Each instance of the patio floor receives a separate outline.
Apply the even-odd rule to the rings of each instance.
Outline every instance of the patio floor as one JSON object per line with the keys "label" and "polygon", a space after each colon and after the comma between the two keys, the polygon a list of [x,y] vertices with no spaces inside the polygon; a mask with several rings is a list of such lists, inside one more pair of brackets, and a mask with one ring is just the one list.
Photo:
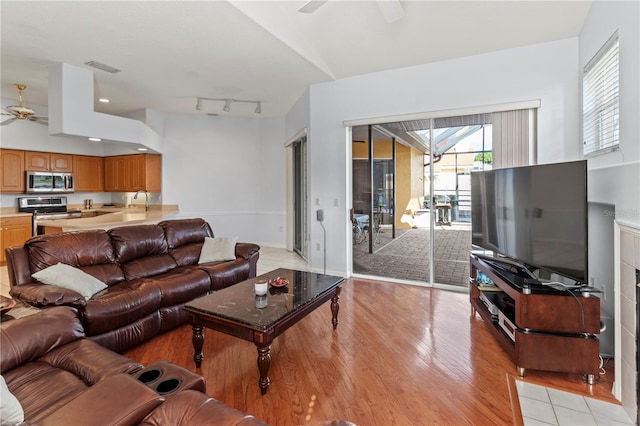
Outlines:
{"label": "patio floor", "polygon": [[[366,275],[394,278],[423,282],[429,282],[429,255],[430,249],[428,228],[423,228],[404,230],[396,230],[396,239],[391,239],[391,228],[382,228],[375,241],[373,254],[368,253],[369,246],[368,239],[353,246],[353,272]],[[471,230],[469,224],[454,223],[450,226],[437,226],[435,230],[435,283],[467,287],[469,274],[469,252],[471,245]]]}

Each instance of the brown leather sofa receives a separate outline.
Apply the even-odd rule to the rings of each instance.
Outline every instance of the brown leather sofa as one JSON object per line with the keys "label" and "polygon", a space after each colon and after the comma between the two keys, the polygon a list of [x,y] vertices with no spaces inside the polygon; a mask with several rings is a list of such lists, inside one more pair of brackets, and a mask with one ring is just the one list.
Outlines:
{"label": "brown leather sofa", "polygon": [[[86,336],[103,346],[118,352],[122,352],[160,333],[171,329],[188,321],[188,316],[182,308],[184,304],[211,291],[218,290],[255,276],[260,247],[250,243],[237,243],[235,247],[235,260],[197,264],[205,237],[214,237],[210,225],[202,219],[180,219],[160,222],[156,225],[139,225],[118,227],[108,230],[94,230],[35,236],[21,246],[5,249],[12,297],[28,304],[41,308],[62,305],[77,307]],[[105,283],[108,287],[87,299],[75,291],[54,285],[44,285],[32,278],[32,274],[58,263],[63,263],[79,269]]]}
{"label": "brown leather sofa", "polygon": [[24,412],[24,425],[168,425],[177,426],[213,424],[220,425],[265,425],[262,421],[213,399],[203,393],[205,385],[203,378],[177,366],[173,368],[200,379],[192,389],[176,389],[175,393],[157,391],[143,383],[136,375],[144,366],[86,339],[74,308],[66,307],[55,307],[20,319],[4,322],[0,327],[0,370],[10,392],[16,397]]}

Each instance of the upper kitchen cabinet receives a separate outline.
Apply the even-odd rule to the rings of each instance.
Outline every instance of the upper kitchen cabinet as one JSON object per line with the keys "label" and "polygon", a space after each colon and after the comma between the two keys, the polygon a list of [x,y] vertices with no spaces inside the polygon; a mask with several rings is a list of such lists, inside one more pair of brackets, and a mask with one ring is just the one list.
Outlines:
{"label": "upper kitchen cabinet", "polygon": [[105,188],[105,184],[104,180],[105,176],[104,171],[104,158],[93,156],[73,155],[73,167],[75,191],[96,192],[103,192]]}
{"label": "upper kitchen cabinet", "polygon": [[73,172],[73,155],[69,154],[52,153],[28,151],[25,151],[24,164],[24,169],[27,171],[37,171]]}
{"label": "upper kitchen cabinet", "polygon": [[161,167],[162,159],[161,155],[151,154],[138,154],[136,155],[130,155],[106,157],[104,160],[104,178],[105,191],[110,192],[134,192],[140,190],[145,190],[149,192],[161,192]]}
{"label": "upper kitchen cabinet", "polygon": [[2,167],[0,174],[0,192],[5,193],[24,193],[25,189],[25,168],[24,151],[18,150],[0,149],[0,163]]}

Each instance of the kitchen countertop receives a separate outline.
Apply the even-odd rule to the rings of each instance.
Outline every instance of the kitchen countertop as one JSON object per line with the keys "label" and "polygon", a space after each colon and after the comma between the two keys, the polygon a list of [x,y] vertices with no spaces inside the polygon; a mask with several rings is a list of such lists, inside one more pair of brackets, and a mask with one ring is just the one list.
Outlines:
{"label": "kitchen countertop", "polygon": [[28,213],[18,212],[16,208],[1,208],[0,211],[0,218],[24,217],[30,217],[32,213]]}
{"label": "kitchen countertop", "polygon": [[98,207],[94,209],[81,209],[84,215],[95,213],[95,216],[66,219],[62,219],[39,221],[37,225],[61,228],[63,232],[96,229],[108,229],[120,226],[143,224],[154,224],[171,217],[179,212],[178,205],[150,205],[148,211],[145,211],[144,207]]}

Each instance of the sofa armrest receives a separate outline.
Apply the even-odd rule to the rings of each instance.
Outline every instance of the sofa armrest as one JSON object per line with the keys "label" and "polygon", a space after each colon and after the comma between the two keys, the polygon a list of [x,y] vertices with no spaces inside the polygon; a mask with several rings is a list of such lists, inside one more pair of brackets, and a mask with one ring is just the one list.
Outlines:
{"label": "sofa armrest", "polygon": [[86,306],[86,300],[82,295],[72,290],[57,286],[51,285],[46,285],[33,282],[34,283],[17,285],[11,288],[10,293],[12,297],[30,305],[38,307],[45,307],[65,305],[80,308]]}
{"label": "sofa armrest", "polygon": [[55,349],[42,356],[38,361],[69,372],[80,378],[86,383],[90,385],[94,385],[107,377],[123,373],[132,374],[137,372],[143,369],[143,365],[108,349],[88,339],[82,338],[71,342]]}
{"label": "sofa armrest", "polygon": [[236,257],[241,257],[249,261],[254,254],[259,252],[261,246],[251,243],[244,243],[240,242],[236,244],[235,253]]}
{"label": "sofa armrest", "polygon": [[128,374],[119,374],[104,379],[91,387],[67,404],[55,411],[38,424],[43,425],[67,425],[84,424],[125,425],[138,424],[153,410],[164,401],[164,398]]}
{"label": "sofa armrest", "polygon": [[184,390],[168,398],[166,402],[149,414],[141,424],[149,426],[162,426],[166,425],[179,426],[201,425],[212,424],[228,426],[245,426],[254,425],[267,426],[264,422],[250,415],[237,410],[200,392],[193,390]]}
{"label": "sofa armrest", "polygon": [[28,283],[32,281],[30,268],[28,251],[25,245],[19,246],[9,247],[5,249],[5,253],[8,276],[11,287],[21,284]]}

